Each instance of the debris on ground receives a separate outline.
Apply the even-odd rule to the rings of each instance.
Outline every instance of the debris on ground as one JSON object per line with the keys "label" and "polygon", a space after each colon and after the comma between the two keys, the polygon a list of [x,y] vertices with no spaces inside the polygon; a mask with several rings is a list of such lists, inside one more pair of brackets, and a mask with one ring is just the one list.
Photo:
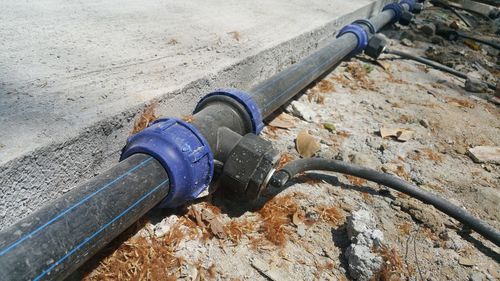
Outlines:
{"label": "debris on ground", "polygon": [[376,273],[380,271],[382,267],[383,259],[376,252],[382,245],[384,239],[383,234],[376,226],[376,223],[371,213],[366,210],[361,210],[354,212],[348,217],[347,224],[347,235],[352,244],[346,249],[346,254],[349,264],[349,275],[356,280],[363,281],[372,280]]}
{"label": "debris on ground", "polygon": [[284,113],[282,113],[275,118],[271,120],[268,124],[270,126],[279,128],[284,129],[294,128],[296,126],[295,124],[296,122],[294,118],[288,114]]}
{"label": "debris on ground", "polygon": [[413,137],[414,132],[415,131],[401,128],[391,128],[382,127],[379,131],[382,138],[393,137],[399,141],[405,142],[409,140]]}
{"label": "debris on ground", "polygon": [[297,117],[309,122],[315,122],[316,120],[316,113],[307,105],[301,102],[297,101],[292,101],[290,105],[286,108],[286,111],[292,114]]}
{"label": "debris on ground", "polygon": [[319,142],[311,135],[306,131],[305,130],[300,132],[297,136],[296,141],[296,147],[297,151],[301,157],[306,158],[308,158],[312,156],[317,152],[319,151],[321,147]]}
{"label": "debris on ground", "polygon": [[470,148],[468,151],[469,156],[473,159],[474,162],[479,163],[487,163],[500,164],[500,147],[488,146],[477,146],[473,148]]}
{"label": "debris on ground", "polygon": [[133,129],[131,133],[131,134],[135,134],[149,126],[150,122],[151,123],[159,117],[155,115],[155,111],[157,104],[155,103],[151,103],[150,105],[145,108],[139,117],[135,120]]}

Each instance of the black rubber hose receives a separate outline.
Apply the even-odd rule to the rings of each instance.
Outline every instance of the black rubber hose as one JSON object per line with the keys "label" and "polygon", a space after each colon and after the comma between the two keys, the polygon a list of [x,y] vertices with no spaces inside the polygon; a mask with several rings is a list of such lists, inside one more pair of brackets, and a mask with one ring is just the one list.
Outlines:
{"label": "black rubber hose", "polygon": [[339,173],[346,174],[361,178],[383,185],[408,195],[432,206],[460,222],[466,226],[480,234],[498,246],[500,246],[500,232],[485,222],[473,216],[461,208],[436,195],[421,189],[416,186],[391,175],[371,169],[336,160],[317,158],[310,158],[306,159],[301,159],[293,161],[285,165],[282,169],[275,173],[271,180],[271,184],[276,186],[281,187],[291,178],[300,173],[313,170],[338,172]]}
{"label": "black rubber hose", "polygon": [[488,45],[498,50],[500,50],[500,44],[498,43],[487,40],[486,40],[468,35],[463,33],[458,33],[459,36],[465,39],[467,39],[475,41],[483,44]]}
{"label": "black rubber hose", "polygon": [[160,163],[150,156],[142,154],[135,154],[89,181],[75,188],[61,197],[25,218],[0,234],[0,280],[4,281],[13,280],[62,280],[161,201],[168,194],[170,186],[169,177]]}
{"label": "black rubber hose", "polygon": [[[403,58],[412,60],[425,64],[434,68],[451,74],[464,79],[467,79],[467,74],[461,72],[447,66],[441,64],[432,60],[417,56],[404,52],[396,50],[388,49],[384,49],[384,53],[398,56]],[[482,81],[488,86],[489,89],[496,90],[496,85],[486,82]]]}

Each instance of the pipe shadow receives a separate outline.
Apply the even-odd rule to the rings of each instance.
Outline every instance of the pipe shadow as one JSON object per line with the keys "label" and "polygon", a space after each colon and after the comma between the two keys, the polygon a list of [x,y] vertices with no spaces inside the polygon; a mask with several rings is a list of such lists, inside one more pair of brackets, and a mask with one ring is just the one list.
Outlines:
{"label": "pipe shadow", "polygon": [[478,250],[486,256],[492,259],[497,262],[500,262],[500,253],[494,250],[494,246],[490,246],[494,244],[490,242],[486,242],[491,245],[489,246],[471,235],[471,231],[467,229],[457,229],[457,233],[465,240],[472,244]]}
{"label": "pipe shadow", "polygon": [[257,212],[268,202],[284,191],[296,184],[306,183],[311,181],[318,181],[326,183],[344,190],[351,190],[375,196],[386,197],[395,200],[396,198],[386,189],[376,190],[367,186],[360,186],[343,183],[335,176],[322,173],[308,172],[308,173],[291,179],[283,188],[277,188],[273,186],[269,186],[258,200],[246,203],[233,200],[225,195],[222,189],[218,190],[212,197],[210,203],[216,206],[225,214],[232,218],[236,218],[241,216],[247,212]]}

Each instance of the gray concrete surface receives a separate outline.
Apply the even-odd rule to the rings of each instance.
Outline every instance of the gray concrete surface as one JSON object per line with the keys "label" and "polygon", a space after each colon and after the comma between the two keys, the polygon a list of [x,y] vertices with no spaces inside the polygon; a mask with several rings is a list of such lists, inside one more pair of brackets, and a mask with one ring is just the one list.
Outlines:
{"label": "gray concrete surface", "polygon": [[204,94],[217,87],[235,87],[247,89],[310,53],[333,38],[339,27],[355,19],[368,16],[379,11],[384,0],[322,0],[302,1],[298,0],[252,1],[221,0],[197,1],[139,1],[133,0],[89,1],[0,1],[0,134],[0,228],[7,226],[115,162],[138,112],[153,100],[158,102],[157,114],[167,116],[180,116],[189,114],[197,100]]}

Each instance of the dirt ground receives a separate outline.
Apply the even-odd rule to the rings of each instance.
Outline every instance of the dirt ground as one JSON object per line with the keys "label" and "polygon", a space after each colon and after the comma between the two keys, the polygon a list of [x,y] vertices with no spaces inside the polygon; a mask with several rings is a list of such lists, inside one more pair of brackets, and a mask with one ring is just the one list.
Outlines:
{"label": "dirt ground", "polygon": [[[353,212],[360,209],[368,211],[384,235],[383,245],[373,250],[384,262],[371,279],[377,280],[500,280],[500,249],[477,234],[464,229],[459,223],[433,208],[402,194],[354,177],[320,172],[304,174],[283,190],[267,189],[262,201],[250,206],[235,206],[214,195],[200,200],[175,213],[155,209],[85,266],[84,280],[350,280],[349,261],[345,254],[350,244],[347,232],[347,218]],[[295,99],[315,113],[308,122],[295,112],[282,112],[269,122],[262,135],[283,152],[282,163],[301,157],[296,144],[299,133],[312,135],[311,143],[320,144],[311,152],[316,156],[344,160],[393,174],[447,199],[500,229],[500,195],[499,191],[500,169],[499,164],[475,163],[468,154],[468,149],[477,146],[500,146],[500,110],[489,100],[493,92],[475,93],[465,91],[463,80],[411,61],[403,60],[384,54],[377,62],[363,55],[344,63]],[[455,56],[452,66],[467,72],[479,72],[483,79],[493,81],[499,79],[499,52],[484,45],[475,46],[463,41],[451,42],[423,34],[420,27],[436,17],[448,24],[459,20],[452,12],[430,7],[409,27],[396,26],[385,31],[390,40],[392,48],[429,56],[434,52],[448,52]],[[399,140],[393,137],[382,138],[381,129],[406,131],[409,137]],[[488,33],[484,21],[468,14],[469,18],[477,20],[484,35]]]}

